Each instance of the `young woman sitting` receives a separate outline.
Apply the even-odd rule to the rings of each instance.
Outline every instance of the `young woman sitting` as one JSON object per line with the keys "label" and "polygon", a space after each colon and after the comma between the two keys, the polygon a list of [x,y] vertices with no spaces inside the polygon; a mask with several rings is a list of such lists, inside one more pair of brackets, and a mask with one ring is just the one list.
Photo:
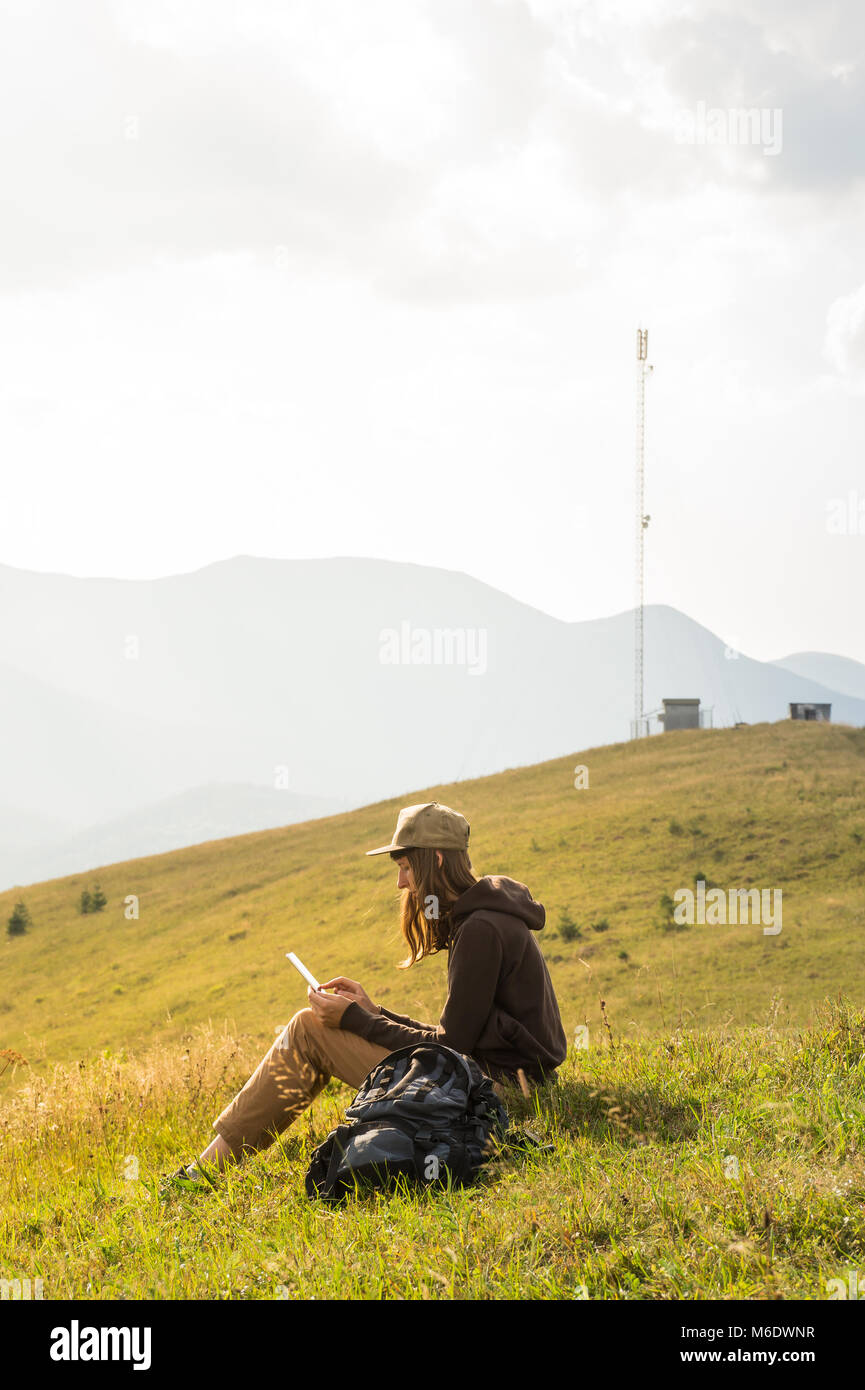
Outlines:
{"label": "young woman sitting", "polygon": [[266,1149],[313,1101],[333,1075],[357,1089],[367,1074],[387,1054],[412,1043],[438,1042],[473,1057],[501,1092],[501,1083],[516,1082],[519,1071],[539,1084],[553,1075],[566,1056],[567,1042],[550,976],[535,935],[544,925],[545,911],[524,885],[504,876],[474,876],[468,854],[469,824],[462,815],[436,802],[402,809],[391,844],[366,852],[371,855],[389,854],[399,868],[398,887],[403,890],[401,925],[409,953],[403,968],[441,950],[448,950],[448,994],[439,1025],[425,1024],[375,1005],[358,982],[339,976],[308,992],[309,1007],[297,1012],[243,1087],[214,1122],[216,1137],[193,1165],[173,1176],[195,1181],[209,1164],[221,1169],[245,1155]]}

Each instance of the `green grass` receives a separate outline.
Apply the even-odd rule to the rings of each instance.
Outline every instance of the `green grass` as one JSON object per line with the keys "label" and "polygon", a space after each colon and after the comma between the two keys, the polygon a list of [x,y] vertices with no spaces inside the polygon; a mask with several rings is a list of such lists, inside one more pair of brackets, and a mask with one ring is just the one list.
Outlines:
{"label": "green grass", "polygon": [[[865,1044],[865,731],[792,723],[684,733],[601,749],[467,783],[429,788],[342,816],[116,865],[0,895],[0,925],[23,896],[33,921],[25,936],[0,936],[0,1044],[27,1059],[0,1074],[0,1278],[43,1278],[45,1297],[528,1298],[741,1298],[824,1298],[827,1280],[864,1272],[863,1073]],[[217,1115],[306,995],[282,953],[293,948],[322,977],[340,972],[361,980],[373,998],[416,1017],[437,1018],[446,988],[443,956],[401,973],[394,865],[362,853],[389,838],[399,806],[431,798],[456,806],[470,819],[475,870],[523,879],[549,910],[541,938],[569,1034],[587,1022],[589,1048],[571,1050],[556,1090],[539,1100],[531,1123],[555,1144],[554,1154],[503,1157],[470,1191],[369,1197],[336,1210],[305,1199],[302,1180],[311,1149],[339,1119],[351,1092],[334,1081],[276,1148],[226,1177],[219,1190],[158,1201],[156,1178],[205,1146]],[[782,888],[783,932],[764,937],[760,926],[664,928],[660,900],[699,875],[720,886]],[[80,916],[79,895],[97,879],[108,897],[104,912]],[[577,762],[589,766],[590,788],[573,788]],[[129,893],[140,899],[138,920],[123,915]],[[526,1119],[526,1101],[514,1097],[514,1114]]]}
{"label": "green grass", "polygon": [[770,1025],[725,1037],[676,1031],[665,1039],[571,1052],[553,1092],[509,1101],[514,1116],[554,1143],[553,1154],[506,1155],[489,1166],[476,1188],[370,1195],[333,1207],[306,1199],[302,1181],[311,1148],[337,1123],[352,1092],[335,1081],[275,1147],[225,1175],[216,1189],[159,1199],[157,1176],[200,1147],[224,1098],[242,1082],[258,1054],[253,1040],[198,1029],[181,1047],[159,1047],[140,1060],[108,1056],[34,1079],[9,1102],[2,1118],[4,1163],[0,1177],[0,1278],[42,1278],[44,1298],[619,1299],[826,1299],[828,1282],[865,1266],[865,1012],[837,1002],[800,1033],[780,1034]]}
{"label": "green grass", "polygon": [[[427,789],[348,814],[151,857],[0,894],[0,1045],[17,1048],[37,1070],[99,1051],[177,1038],[196,1023],[226,1024],[265,1043],[305,1001],[305,988],[283,957],[293,948],[322,979],[339,972],[360,979],[372,998],[416,1017],[438,1017],[445,995],[445,960],[434,957],[406,974],[393,968],[404,953],[397,929],[396,871],[389,860],[364,858],[364,850],[388,840],[401,804],[436,798],[462,809],[472,824],[472,856],[477,873],[505,873],[527,882],[548,910],[542,937],[569,1036],[580,1022],[602,1029],[598,998],[605,997],[620,1033],[642,1038],[680,1023],[715,1029],[760,1023],[772,1005],[781,1024],[805,1024],[813,1002],[843,988],[857,1004],[865,999],[865,731],[788,722],[735,730],[685,732],[596,750],[479,780]],[[758,925],[661,931],[660,897],[692,883],[698,872],[722,887],[781,887],[784,930],[765,937]],[[81,890],[98,878],[109,901],[103,913],[81,916],[76,909]],[[19,896],[28,904],[34,927],[22,937],[5,936],[5,922]],[[563,911],[570,911],[582,934],[568,942],[557,929]],[[572,770],[578,761],[589,766],[590,788],[575,790]],[[140,917],[127,921],[123,900],[138,895]],[[609,930],[593,932],[591,924],[607,920]]]}

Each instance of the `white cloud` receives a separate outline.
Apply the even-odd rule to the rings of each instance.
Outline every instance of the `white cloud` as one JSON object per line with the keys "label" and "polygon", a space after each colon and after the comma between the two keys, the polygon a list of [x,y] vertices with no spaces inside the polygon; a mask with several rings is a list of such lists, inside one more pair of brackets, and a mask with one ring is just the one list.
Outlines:
{"label": "white cloud", "polygon": [[[643,319],[656,369],[650,397],[651,598],[677,604],[760,652],[820,646],[823,623],[852,621],[829,597],[862,582],[854,547],[829,549],[816,576],[803,567],[825,507],[810,496],[818,453],[832,494],[851,488],[865,442],[849,386],[862,372],[861,299],[844,291],[861,282],[863,21],[860,7],[789,0],[469,0],[93,0],[10,4],[0,32],[0,115],[6,135],[0,195],[0,393],[7,467],[0,507],[0,559],[79,572],[157,574],[233,554],[375,554],[460,567],[563,616],[588,617],[632,602],[633,328]],[[783,108],[783,152],[676,144],[674,112],[697,102]],[[708,556],[694,516],[739,543],[747,565]],[[754,594],[784,593],[784,615],[763,616]],[[821,335],[831,302],[825,348],[839,375],[821,377]]]}
{"label": "white cloud", "polygon": [[[367,0],[326,0],[296,4],[134,0],[93,2],[83,13],[56,0],[6,10],[0,54],[0,118],[6,131],[1,277],[13,285],[46,283],[173,258],[286,247],[310,261],[346,269],[389,293],[463,295],[547,293],[557,274],[575,283],[565,241],[590,242],[592,230],[630,216],[627,199],[676,197],[707,183],[759,186],[767,199],[782,189],[839,189],[862,172],[863,77],[852,62],[861,25],[850,10],[855,41],[845,52],[838,24],[796,8],[664,4],[570,7],[517,0]],[[784,109],[784,153],[773,159],[754,147],[682,147],[673,138],[675,112],[700,100],[711,106],[742,105]]]}

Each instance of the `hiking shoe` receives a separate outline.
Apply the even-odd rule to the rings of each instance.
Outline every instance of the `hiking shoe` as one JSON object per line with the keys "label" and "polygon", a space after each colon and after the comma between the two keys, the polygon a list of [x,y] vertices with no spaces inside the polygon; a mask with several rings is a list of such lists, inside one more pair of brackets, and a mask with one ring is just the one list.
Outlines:
{"label": "hiking shoe", "polygon": [[159,1190],[160,1197],[165,1198],[176,1192],[189,1191],[197,1191],[213,1184],[205,1181],[203,1175],[198,1169],[193,1177],[186,1166],[182,1166],[175,1171],[162,1177]]}

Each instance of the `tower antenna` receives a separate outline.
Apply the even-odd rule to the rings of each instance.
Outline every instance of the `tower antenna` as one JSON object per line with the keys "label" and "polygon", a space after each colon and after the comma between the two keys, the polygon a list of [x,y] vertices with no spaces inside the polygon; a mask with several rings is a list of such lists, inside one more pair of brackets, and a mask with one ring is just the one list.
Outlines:
{"label": "tower antenna", "polygon": [[636,579],[634,717],[632,725],[632,738],[640,738],[648,733],[648,721],[645,717],[644,704],[644,564],[645,534],[650,518],[645,512],[645,380],[652,367],[647,363],[648,329],[637,328],[637,398],[636,421]]}

